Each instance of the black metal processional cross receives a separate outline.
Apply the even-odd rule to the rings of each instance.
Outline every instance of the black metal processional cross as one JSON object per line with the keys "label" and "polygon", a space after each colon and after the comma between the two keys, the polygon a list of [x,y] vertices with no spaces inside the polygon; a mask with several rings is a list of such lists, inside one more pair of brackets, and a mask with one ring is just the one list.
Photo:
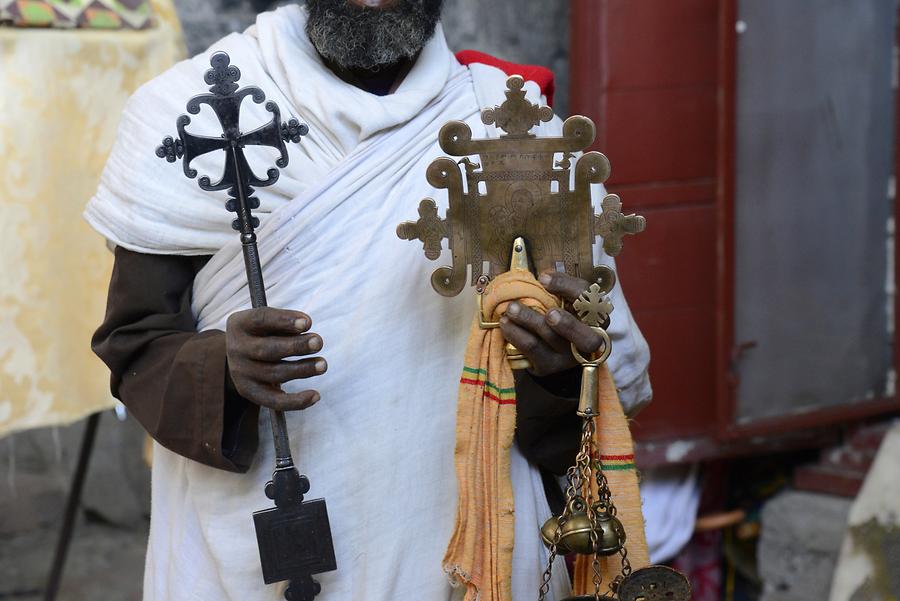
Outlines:
{"label": "black metal processional cross", "polygon": [[[264,107],[273,115],[271,121],[245,134],[240,131],[240,110],[243,99],[249,95],[257,105],[266,99],[260,88],[249,86],[239,89],[240,71],[223,51],[213,55],[204,78],[211,92],[198,95],[189,100],[186,107],[188,113],[197,115],[204,103],[215,112],[224,132],[218,136],[202,136],[187,132],[184,128],[192,122],[189,116],[181,115],[176,122],[179,137],[166,136],[155,154],[171,163],[182,158],[184,175],[194,179],[198,172],[189,166],[194,159],[214,151],[225,151],[226,157],[223,175],[214,184],[206,174],[198,178],[199,187],[206,191],[227,190],[228,199],[224,207],[237,215],[231,226],[240,233],[252,307],[266,307],[266,295],[257,246],[255,229],[260,223],[251,211],[259,207],[259,200],[252,195],[255,187],[269,186],[277,181],[280,172],[275,167],[269,168],[264,180],[254,174],[243,153],[246,146],[267,146],[278,150],[280,155],[275,163],[280,169],[288,165],[286,142],[298,143],[308,132],[308,127],[294,119],[282,123],[278,106],[269,100]],[[284,412],[271,411],[271,420],[276,457],[273,476],[264,489],[266,496],[275,501],[275,507],[255,512],[253,516],[256,529],[264,582],[268,584],[286,580],[290,581],[284,597],[289,601],[312,601],[321,588],[311,575],[336,570],[332,537],[324,498],[304,502],[304,496],[310,489],[309,479],[300,473],[293,464]]]}

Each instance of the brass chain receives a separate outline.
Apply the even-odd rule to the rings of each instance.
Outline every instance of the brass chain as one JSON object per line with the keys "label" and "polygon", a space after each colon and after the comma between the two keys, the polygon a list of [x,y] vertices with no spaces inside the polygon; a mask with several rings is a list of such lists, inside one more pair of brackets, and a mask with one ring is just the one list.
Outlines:
{"label": "brass chain", "polygon": [[[595,437],[596,425],[593,417],[585,417],[583,429],[582,448],[588,461],[582,467],[585,484],[585,495],[587,510],[592,524],[596,523],[597,518],[593,496],[593,492],[590,486],[592,471],[596,471],[595,459],[596,451]],[[603,580],[600,556],[595,550],[592,559],[592,582],[594,586],[594,595],[595,601],[601,601],[601,588]],[[599,533],[596,528],[591,530],[591,544],[594,549],[599,548]],[[602,488],[598,488],[598,494],[602,495]]]}
{"label": "brass chain", "polygon": [[558,554],[558,545],[561,535],[562,527],[567,521],[567,515],[565,511],[560,517],[558,521],[558,527],[556,531],[551,545],[549,551],[548,565],[543,574],[542,581],[539,591],[539,601],[545,601],[546,596],[549,591],[552,574],[552,568]]}
{"label": "brass chain", "polygon": [[627,557],[627,548],[623,545],[620,551],[621,558],[622,572],[623,577],[629,576],[632,572],[632,568],[629,561]]}
{"label": "brass chain", "polygon": [[[583,422],[581,444],[574,464],[567,471],[566,476],[567,484],[565,494],[567,501],[566,507],[558,519],[558,526],[550,548],[548,564],[543,574],[539,594],[539,601],[544,601],[549,592],[553,566],[558,554],[558,546],[563,526],[569,517],[571,500],[580,497],[593,524],[598,521],[598,512],[604,511],[615,518],[617,511],[612,499],[612,494],[598,454],[595,441],[596,425],[593,416],[587,416]],[[601,591],[603,580],[601,555],[599,551],[599,531],[595,528],[590,534],[592,544],[596,550],[592,557],[592,579],[595,601],[600,601],[605,598]],[[624,545],[619,551],[621,558],[621,572],[609,582],[608,588],[615,595],[619,585],[632,571],[627,555],[627,550]],[[597,503],[594,502],[594,492],[590,485],[593,479],[597,484]]]}
{"label": "brass chain", "polygon": [[[595,601],[601,601],[601,596],[602,574],[601,570],[600,555],[595,552],[593,556],[592,562],[594,593]],[[598,535],[596,531],[592,531],[591,536],[593,545],[596,548],[599,542],[598,539]]]}
{"label": "brass chain", "polygon": [[[557,556],[557,545],[555,540],[550,549],[548,565],[543,574],[542,581],[539,591],[539,601],[544,601],[549,591],[551,578],[552,578],[552,567]],[[558,530],[555,538],[559,539]]]}

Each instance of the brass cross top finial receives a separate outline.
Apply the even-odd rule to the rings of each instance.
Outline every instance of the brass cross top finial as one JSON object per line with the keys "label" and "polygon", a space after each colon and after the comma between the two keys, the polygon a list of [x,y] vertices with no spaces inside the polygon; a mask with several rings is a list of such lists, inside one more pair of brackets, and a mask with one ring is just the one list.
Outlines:
{"label": "brass cross top finial", "polygon": [[[689,601],[691,589],[685,577],[667,567],[653,566],[632,571],[627,552],[625,527],[617,517],[612,493],[600,463],[593,460],[598,454],[595,421],[600,414],[600,373],[613,348],[608,331],[613,306],[608,297],[617,279],[610,266],[594,264],[593,246],[600,235],[606,255],[619,255],[624,236],[645,230],[644,217],[623,214],[620,197],[610,193],[601,202],[601,213],[595,216],[590,186],[605,182],[611,173],[608,159],[596,151],[575,157],[595,140],[594,122],[584,116],[572,116],[563,123],[561,136],[538,137],[531,129],[554,118],[551,109],[527,101],[522,76],[508,77],[504,103],[481,111],[482,122],[506,132],[498,138],[473,139],[470,125],[460,121],[447,122],[439,132],[439,147],[454,158],[438,157],[429,166],[425,175],[432,186],[447,190],[448,209],[443,219],[433,198],[420,200],[418,221],[399,224],[396,232],[401,239],[421,241],[427,259],[439,259],[443,238],[447,238],[452,264],[435,269],[431,278],[433,288],[445,297],[460,294],[469,277],[478,292],[479,326],[484,329],[499,327],[499,322],[489,321],[483,313],[483,295],[495,275],[514,269],[559,270],[592,282],[572,304],[577,316],[599,336],[602,344],[586,357],[572,343],[571,352],[583,369],[577,414],[582,417],[582,441],[576,464],[568,472],[567,504],[562,514],[550,518],[540,530],[549,551],[547,567],[542,576],[538,599],[544,601],[549,591],[556,555],[572,552],[592,557],[594,594],[576,597],[601,601]],[[621,570],[610,585],[613,596],[601,594],[600,558],[617,555],[621,558]],[[527,368],[528,358],[507,341],[505,349],[511,369]]]}
{"label": "brass cross top finial", "polygon": [[511,76],[507,82],[506,101],[499,106],[485,109],[481,112],[481,117],[484,124],[489,125],[493,124],[504,131],[508,137],[535,137],[529,131],[541,122],[548,122],[552,120],[553,114],[551,107],[538,105],[530,102],[525,98],[524,79],[520,76]]}
{"label": "brass cross top finial", "polygon": [[[608,283],[610,270],[601,265],[594,266],[593,245],[597,237],[602,235],[604,252],[613,257],[621,251],[623,235],[641,232],[645,226],[643,217],[622,214],[619,196],[609,195],[601,202],[602,214],[594,215],[590,185],[602,183],[610,176],[610,165],[604,154],[589,151],[576,160],[574,154],[587,148],[596,137],[593,121],[580,115],[568,118],[562,126],[562,136],[538,136],[532,132],[535,126],[553,119],[552,109],[528,101],[522,76],[508,77],[504,103],[481,111],[482,123],[495,126],[506,133],[497,138],[473,139],[470,125],[460,121],[448,121],[439,132],[439,147],[453,157],[436,158],[427,169],[426,178],[433,187],[447,189],[449,204],[445,217],[441,217],[436,202],[429,197],[420,201],[418,221],[400,224],[396,232],[401,239],[420,241],[427,258],[434,261],[440,257],[442,241],[446,238],[453,264],[435,269],[430,280],[437,293],[453,297],[466,286],[467,266],[471,266],[470,282],[473,286],[484,276],[490,278],[509,269],[510,250],[516,237],[524,237],[535,270],[559,269],[584,279]],[[604,284],[604,295],[612,286]]]}

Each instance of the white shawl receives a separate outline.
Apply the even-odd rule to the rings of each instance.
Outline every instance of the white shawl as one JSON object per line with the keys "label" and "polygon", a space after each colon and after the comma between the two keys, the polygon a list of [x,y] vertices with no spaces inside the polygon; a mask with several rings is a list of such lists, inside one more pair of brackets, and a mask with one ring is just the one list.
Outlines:
{"label": "white shawl", "polygon": [[[416,246],[395,236],[396,224],[415,217],[419,199],[432,195],[444,211],[447,198],[425,182],[425,168],[441,152],[436,141],[438,128],[449,119],[465,119],[477,135],[487,135],[478,115],[480,106],[502,102],[506,74],[488,66],[461,67],[447,47],[440,28],[395,93],[380,98],[344,83],[323,65],[304,33],[305,11],[294,5],[261,15],[247,33],[229,35],[210,49],[227,51],[243,75],[240,84],[258,86],[280,106],[283,117],[293,116],[310,125],[310,134],[290,149],[290,163],[274,186],[260,189],[260,252],[270,305],[307,311],[324,340],[329,372],[318,380],[289,383],[291,389],[315,386],[323,399],[311,409],[287,416],[295,461],[312,482],[311,498],[327,498],[339,570],[315,577],[322,583],[321,601],[449,601],[455,595],[440,567],[454,521],[457,494],[453,460],[456,392],[474,302],[467,292],[449,300],[433,293],[429,276],[434,267]],[[156,158],[152,151],[199,87],[209,54],[181,63],[142,88],[129,103],[101,185],[84,214],[91,225],[115,244],[144,253],[215,255],[195,280],[193,307],[200,329],[223,328],[230,312],[250,307],[240,246],[220,196],[203,192],[176,167]],[[145,601],[281,600],[282,585],[263,586],[250,513],[271,504],[261,493],[274,465],[269,424],[260,420],[260,449],[248,474],[232,474],[209,468],[154,445],[152,520],[145,578]],[[515,489],[516,523],[513,583],[514,601],[534,599],[547,556],[537,531],[549,512],[539,475],[514,448],[511,471]],[[612,363],[617,381],[636,399],[648,398],[646,346],[618,292],[612,327],[616,351]],[[200,113],[188,128],[197,134],[216,131],[214,117]],[[567,575],[559,564],[549,599],[560,599],[568,590]],[[261,108],[245,100],[243,123],[262,123],[267,115]],[[201,174],[219,175],[221,156],[194,161]],[[559,134],[559,119],[542,132]],[[527,89],[536,102],[537,86],[530,82]]]}

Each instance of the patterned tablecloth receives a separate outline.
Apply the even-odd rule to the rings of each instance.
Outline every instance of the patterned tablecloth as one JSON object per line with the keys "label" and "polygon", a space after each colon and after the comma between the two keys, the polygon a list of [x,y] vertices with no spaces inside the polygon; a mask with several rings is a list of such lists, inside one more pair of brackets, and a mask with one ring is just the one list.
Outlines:
{"label": "patterned tablecloth", "polygon": [[171,0],[154,0],[156,27],[140,31],[63,30],[0,27],[0,213],[3,225],[0,235],[0,436],[21,429],[67,423],[113,404],[108,387],[108,371],[89,349],[90,336],[102,319],[112,258],[102,239],[79,216],[96,187],[105,159],[114,139],[121,110],[130,94],[142,83],[161,72],[183,56],[181,30]]}

